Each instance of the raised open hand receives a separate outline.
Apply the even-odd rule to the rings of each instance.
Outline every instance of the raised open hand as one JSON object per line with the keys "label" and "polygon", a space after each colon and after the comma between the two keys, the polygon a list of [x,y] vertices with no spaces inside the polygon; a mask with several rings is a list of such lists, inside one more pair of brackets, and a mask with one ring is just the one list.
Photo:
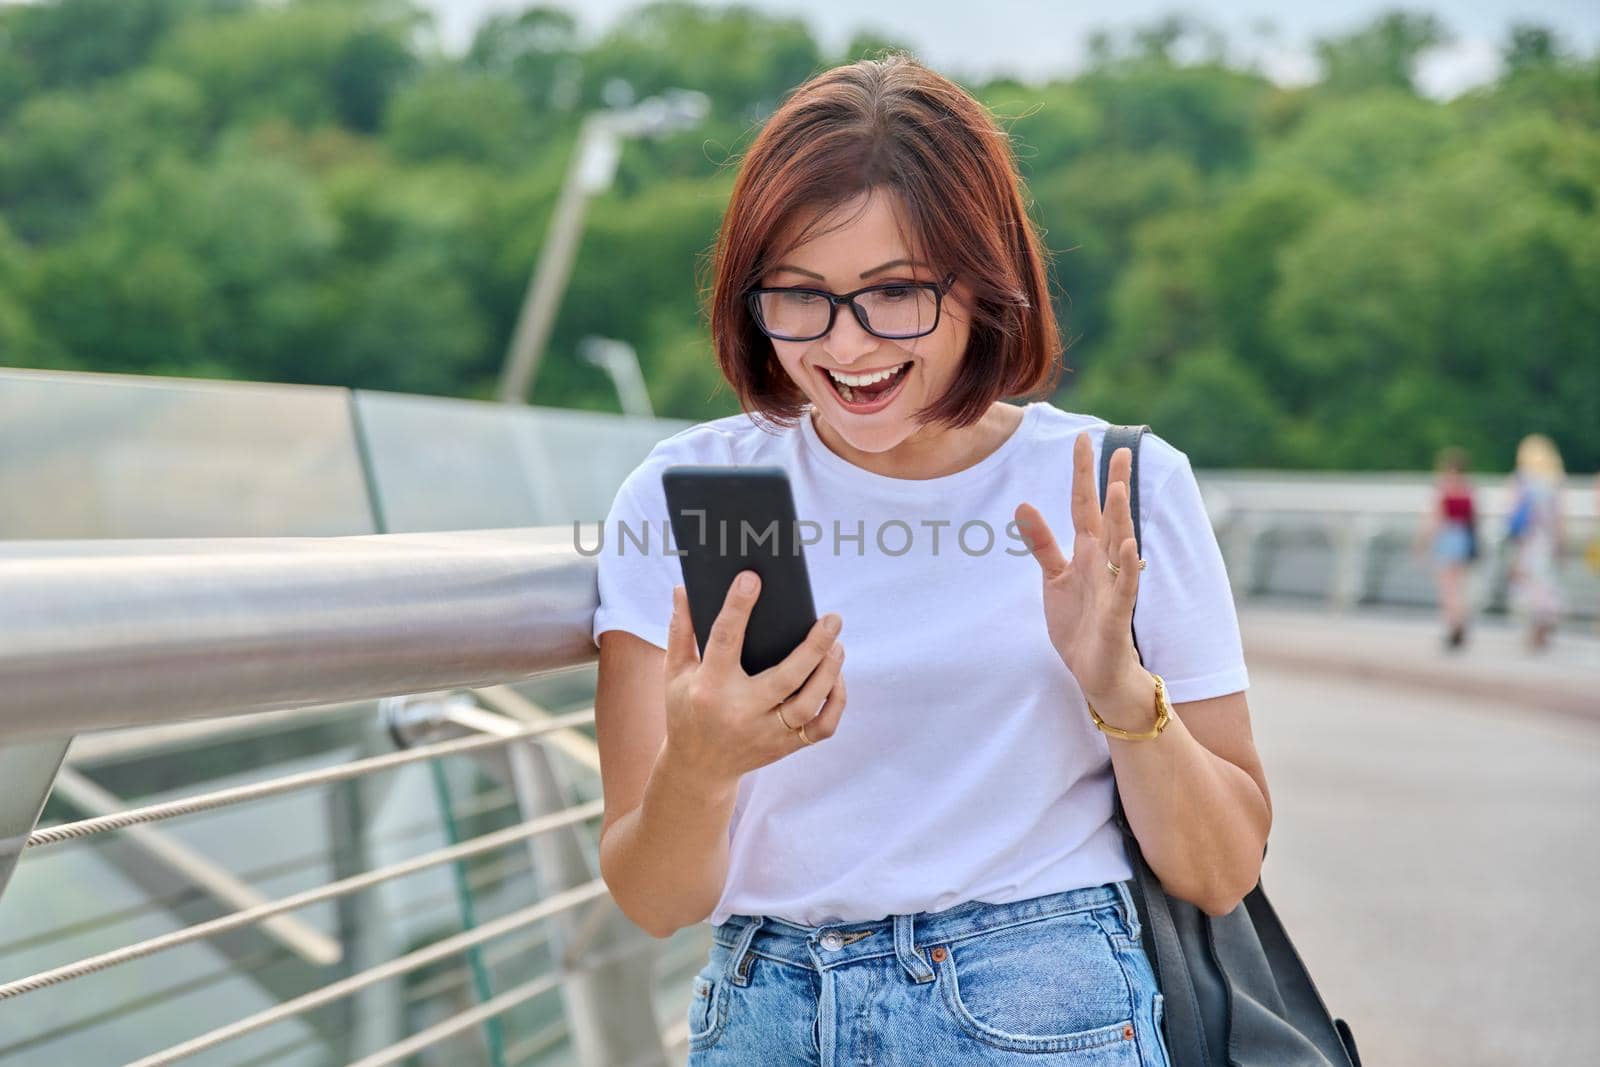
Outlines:
{"label": "raised open hand", "polygon": [[[1131,637],[1132,614],[1139,585],[1139,562],[1129,501],[1130,449],[1118,448],[1111,458],[1104,512],[1099,506],[1091,440],[1085,431],[1075,440],[1071,502],[1074,536],[1072,559],[1066,559],[1041,513],[1026,501],[1018,505],[1013,516],[1042,572],[1045,619],[1050,640],[1091,704],[1096,704],[1125,685],[1141,667]],[[1113,576],[1107,562],[1118,563],[1121,572]]]}

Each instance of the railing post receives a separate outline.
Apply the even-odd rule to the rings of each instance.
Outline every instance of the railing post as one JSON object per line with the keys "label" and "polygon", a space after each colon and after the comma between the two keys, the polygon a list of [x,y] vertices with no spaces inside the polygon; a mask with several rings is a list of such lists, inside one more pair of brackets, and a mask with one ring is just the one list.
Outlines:
{"label": "railing post", "polygon": [[1381,525],[1373,516],[1361,514],[1343,516],[1334,524],[1331,537],[1334,554],[1334,571],[1330,591],[1331,606],[1337,611],[1348,611],[1367,601],[1370,591],[1370,569],[1371,549],[1382,529]]}
{"label": "railing post", "polygon": [[[394,773],[364,776],[332,785],[323,800],[332,870],[335,880],[355,876],[378,867],[381,861],[370,827],[396,783]],[[387,982],[359,991],[342,1000],[334,1011],[339,1027],[330,1039],[330,1052],[338,1063],[348,1063],[366,1051],[387,1046],[407,1033],[404,982]],[[338,897],[333,904],[338,928],[347,931],[344,956],[338,977],[348,977],[399,956],[403,951],[395,922],[384,911],[382,888]],[[389,735],[375,715],[363,726],[356,759],[379,755],[394,749]]]}
{"label": "railing post", "polygon": [[0,896],[4,893],[28,837],[36,827],[72,738],[68,736],[19,743],[0,748],[0,842]]}
{"label": "railing post", "polygon": [[[588,1067],[628,1064],[632,1067],[667,1067],[666,1055],[655,1019],[654,1001],[656,948],[653,943],[606,898],[595,902],[582,914],[567,912],[552,918],[551,949],[558,967],[575,965],[591,948],[601,955],[633,941],[641,951],[566,980],[562,993],[578,1062]],[[569,801],[552,761],[540,742],[524,741],[506,748],[518,804],[524,820],[566,809]],[[548,897],[598,878],[574,828],[530,839],[539,897]],[[508,728],[519,728],[515,720],[505,719]]]}
{"label": "railing post", "polygon": [[1249,512],[1231,511],[1218,543],[1223,552],[1232,590],[1236,599],[1249,596],[1256,592],[1255,570],[1255,545],[1261,531],[1260,523]]}

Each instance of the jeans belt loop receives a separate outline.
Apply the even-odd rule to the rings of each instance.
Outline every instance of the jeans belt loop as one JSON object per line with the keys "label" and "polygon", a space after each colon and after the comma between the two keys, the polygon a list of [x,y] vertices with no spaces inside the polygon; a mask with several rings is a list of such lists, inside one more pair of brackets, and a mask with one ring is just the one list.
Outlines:
{"label": "jeans belt loop", "polygon": [[757,915],[744,927],[736,941],[727,964],[727,978],[736,984],[743,986],[749,985],[749,972],[744,963],[751,950],[751,945],[757,933],[764,924],[765,916]]}
{"label": "jeans belt loop", "polygon": [[934,980],[935,974],[930,964],[922,958],[914,942],[914,926],[911,914],[898,914],[893,915],[893,925],[896,954],[902,965],[916,982],[924,983]]}
{"label": "jeans belt loop", "polygon": [[1142,934],[1142,930],[1137,909],[1127,880],[1120,880],[1114,883],[1120,899],[1125,922],[1132,940],[1138,941]]}

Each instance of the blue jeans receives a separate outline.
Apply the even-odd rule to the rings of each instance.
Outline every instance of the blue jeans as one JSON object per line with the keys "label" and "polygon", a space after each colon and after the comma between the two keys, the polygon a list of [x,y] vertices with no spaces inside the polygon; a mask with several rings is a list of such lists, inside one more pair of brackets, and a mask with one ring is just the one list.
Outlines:
{"label": "blue jeans", "polygon": [[692,981],[688,1067],[795,1065],[897,1067],[937,1065],[1021,1065],[1077,1067],[1171,1067],[1161,1032],[1163,1002],[1140,940],[1141,929],[1126,881],[999,904],[971,901],[934,913],[896,914],[874,922],[844,922],[809,928],[776,917],[735,915],[714,929],[707,961]]}

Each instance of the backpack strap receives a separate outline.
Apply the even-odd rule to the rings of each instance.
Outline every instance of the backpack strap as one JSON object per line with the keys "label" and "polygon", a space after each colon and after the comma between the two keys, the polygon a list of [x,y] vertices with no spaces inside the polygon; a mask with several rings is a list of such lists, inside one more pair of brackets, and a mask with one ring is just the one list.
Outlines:
{"label": "backpack strap", "polygon": [[[1191,977],[1186,967],[1184,947],[1163,887],[1145,860],[1124,811],[1119,791],[1113,783],[1114,820],[1123,834],[1134,875],[1132,881],[1135,910],[1144,933],[1142,944],[1156,980],[1165,997],[1167,1012],[1162,1031],[1177,1064],[1212,1064],[1203,1018]],[[1136,544],[1143,559],[1142,538],[1139,510],[1139,446],[1148,425],[1110,425],[1103,436],[1099,466],[1099,503],[1103,513],[1109,481],[1109,459],[1118,448],[1129,447],[1132,454],[1129,487],[1129,503]],[[1135,631],[1133,637],[1135,649],[1142,662]]]}

